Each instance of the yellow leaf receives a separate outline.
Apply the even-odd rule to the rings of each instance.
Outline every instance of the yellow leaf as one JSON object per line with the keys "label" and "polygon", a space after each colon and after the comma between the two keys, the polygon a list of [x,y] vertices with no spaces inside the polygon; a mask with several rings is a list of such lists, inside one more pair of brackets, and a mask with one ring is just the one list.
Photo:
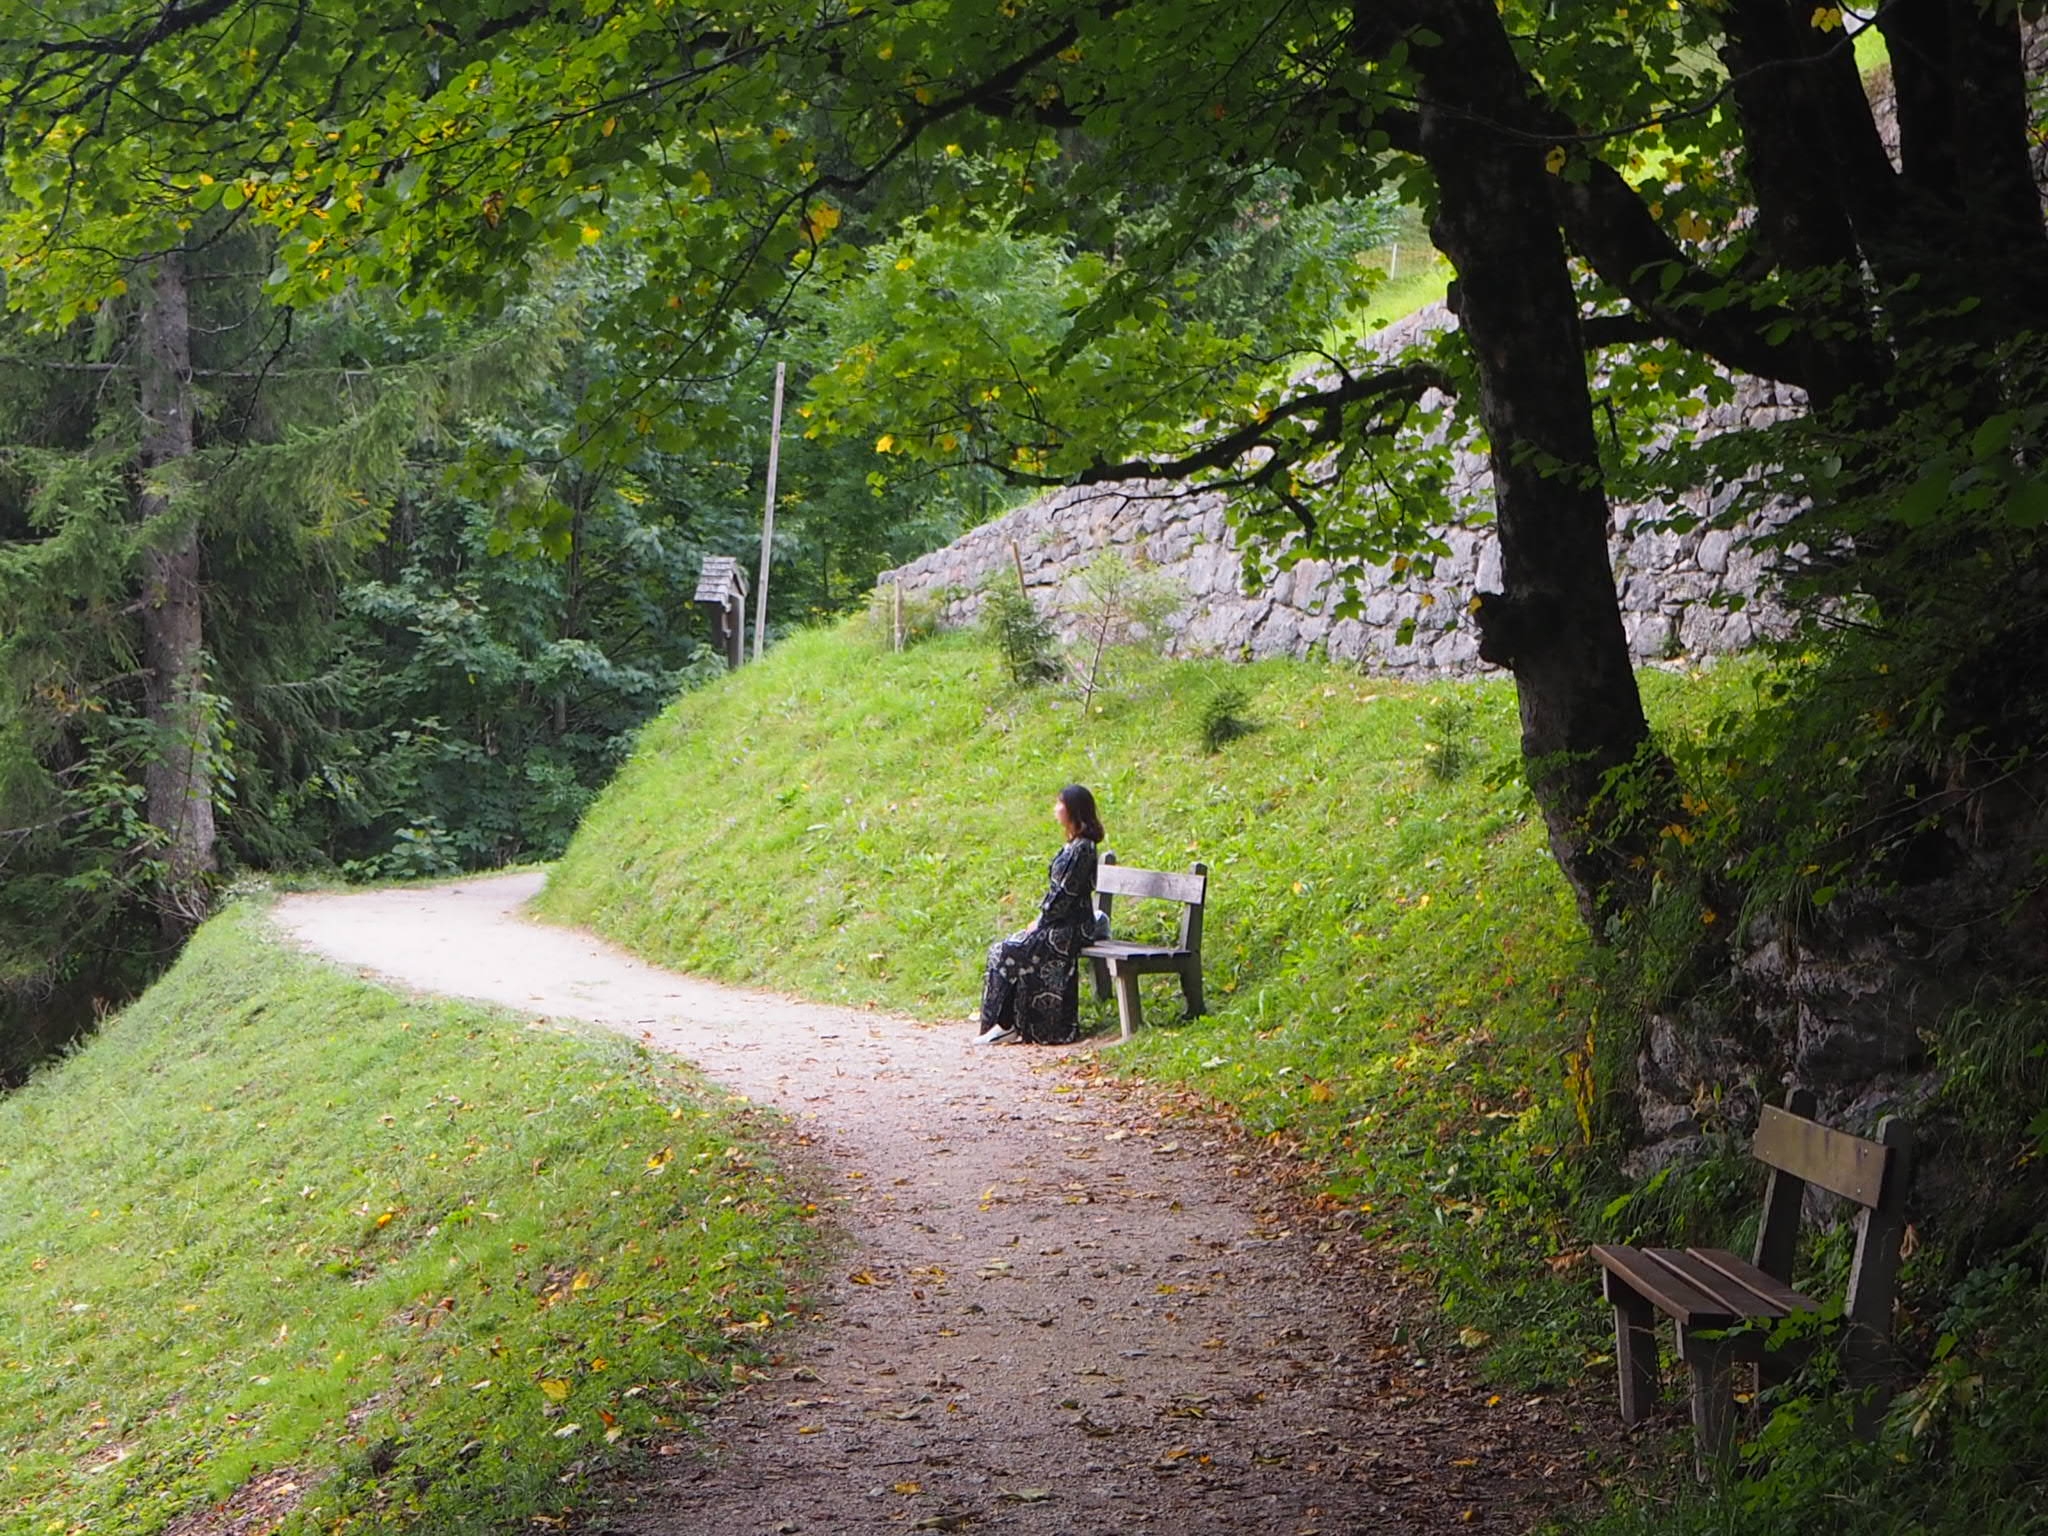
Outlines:
{"label": "yellow leaf", "polygon": [[395,1212],[387,1209],[376,1218],[375,1225],[379,1228],[386,1226],[395,1218]]}
{"label": "yellow leaf", "polygon": [[566,1379],[543,1379],[539,1384],[541,1392],[551,1401],[559,1403],[566,1399],[570,1391],[570,1384]]}
{"label": "yellow leaf", "polygon": [[1568,159],[1568,154],[1565,148],[1561,146],[1553,146],[1546,155],[1545,163],[1546,169],[1552,174],[1560,174]]}
{"label": "yellow leaf", "polygon": [[914,1481],[901,1481],[893,1484],[893,1492],[902,1495],[914,1495],[921,1492],[921,1485]]}
{"label": "yellow leaf", "polygon": [[875,441],[874,451],[879,454],[888,454],[893,450],[895,442],[893,434],[884,433]]}
{"label": "yellow leaf", "polygon": [[894,264],[894,270],[902,272],[911,270],[915,264],[914,259],[907,255],[898,259]]}
{"label": "yellow leaf", "polygon": [[610,117],[603,123],[601,131],[603,136],[608,138],[615,132],[617,125],[617,117]]}
{"label": "yellow leaf", "polygon": [[584,225],[581,229],[581,237],[584,244],[596,243],[602,236],[602,229],[594,225]]}
{"label": "yellow leaf", "polygon": [[1325,1082],[1316,1081],[1310,1084],[1308,1096],[1312,1102],[1321,1103],[1331,1102],[1336,1096],[1334,1090]]}
{"label": "yellow leaf", "polygon": [[580,1292],[591,1288],[596,1282],[594,1276],[588,1270],[580,1270],[575,1275],[572,1281],[571,1288],[572,1292]]}

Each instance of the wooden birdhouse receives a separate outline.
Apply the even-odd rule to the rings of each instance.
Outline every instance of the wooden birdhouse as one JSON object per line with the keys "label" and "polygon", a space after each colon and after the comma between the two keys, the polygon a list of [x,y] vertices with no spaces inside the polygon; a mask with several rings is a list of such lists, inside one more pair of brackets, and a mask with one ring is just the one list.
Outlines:
{"label": "wooden birdhouse", "polygon": [[744,574],[735,557],[707,556],[704,561],[694,601],[707,614],[713,644],[726,658],[729,668],[736,668],[745,660],[744,633],[747,586]]}

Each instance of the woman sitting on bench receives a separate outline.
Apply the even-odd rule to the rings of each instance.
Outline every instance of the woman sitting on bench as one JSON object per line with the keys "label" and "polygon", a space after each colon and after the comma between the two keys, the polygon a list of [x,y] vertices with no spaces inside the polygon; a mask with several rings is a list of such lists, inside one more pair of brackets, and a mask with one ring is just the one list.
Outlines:
{"label": "woman sitting on bench", "polygon": [[989,950],[977,1045],[1019,1041],[1048,1044],[1072,1042],[1078,1033],[1077,959],[1094,937],[1097,846],[1104,835],[1093,796],[1085,786],[1071,784],[1060,790],[1051,810],[1067,841],[1050,864],[1048,889],[1037,919],[1026,929],[993,945]]}

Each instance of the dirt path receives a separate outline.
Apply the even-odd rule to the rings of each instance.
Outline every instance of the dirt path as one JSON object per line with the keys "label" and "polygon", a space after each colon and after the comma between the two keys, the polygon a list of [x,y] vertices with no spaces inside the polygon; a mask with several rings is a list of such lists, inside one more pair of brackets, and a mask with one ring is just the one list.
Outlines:
{"label": "dirt path", "polygon": [[431,888],[285,898],[276,918],[308,950],[408,987],[602,1023],[689,1058],[722,1085],[785,1112],[841,1211],[850,1246],[823,1301],[825,1316],[764,1381],[726,1400],[712,1420],[713,1454],[654,1460],[601,1529],[644,1536],[875,1531],[1270,1533],[1522,1530],[1581,1495],[1584,1440],[1569,1405],[1494,1394],[1447,1359],[1420,1359],[1398,1326],[1416,1307],[1391,1272],[1342,1233],[1296,1228],[1283,1198],[1196,1123],[1160,1117],[1146,1096],[1084,1072],[1089,1049],[973,1048],[968,1027],[837,1008],[695,981],[649,966],[582,932],[544,926],[519,915],[543,877],[520,875]]}

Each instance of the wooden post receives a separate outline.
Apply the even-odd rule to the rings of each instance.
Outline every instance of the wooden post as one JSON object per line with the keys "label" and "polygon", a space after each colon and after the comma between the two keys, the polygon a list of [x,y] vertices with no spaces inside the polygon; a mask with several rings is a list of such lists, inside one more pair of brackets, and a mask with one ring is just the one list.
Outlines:
{"label": "wooden post", "polygon": [[1692,1416],[1696,1434],[1695,1469],[1699,1481],[1706,1483],[1732,1466],[1733,1451],[1732,1347],[1727,1339],[1704,1339],[1681,1323],[1677,1327],[1679,1353],[1690,1369]]}
{"label": "wooden post", "polygon": [[771,559],[779,452],[779,441],[786,365],[778,361],[775,374],[764,519],[758,581],[754,645],[754,659],[759,662],[765,646],[765,618]]}
{"label": "wooden post", "polygon": [[1631,1428],[1643,1421],[1655,1407],[1658,1360],[1652,1304],[1610,1271],[1603,1273],[1603,1292],[1613,1306],[1622,1421]]}
{"label": "wooden post", "polygon": [[892,582],[892,609],[893,649],[900,654],[904,646],[901,585],[900,578]]}
{"label": "wooden post", "polygon": [[[1774,1166],[1767,1187],[1763,1217],[1753,1255],[1754,1265],[1786,1285],[1791,1283],[1806,1180]],[[1788,1113],[1811,1120],[1816,1110],[1816,1097],[1809,1089],[1793,1089],[1784,1103]]]}
{"label": "wooden post", "polygon": [[1890,1399],[1897,1367],[1892,1348],[1892,1322],[1905,1226],[1904,1206],[1912,1172],[1913,1134],[1905,1119],[1887,1115],[1878,1126],[1876,1138],[1889,1152],[1878,1206],[1857,1212],[1857,1239],[1846,1299],[1848,1334],[1844,1347],[1844,1372],[1849,1385],[1863,1392],[1852,1419],[1857,1434],[1872,1435]]}
{"label": "wooden post", "polygon": [[1019,546],[1016,540],[1011,540],[1010,545],[1014,566],[1019,584],[1021,594],[1028,598],[1029,592]]}

